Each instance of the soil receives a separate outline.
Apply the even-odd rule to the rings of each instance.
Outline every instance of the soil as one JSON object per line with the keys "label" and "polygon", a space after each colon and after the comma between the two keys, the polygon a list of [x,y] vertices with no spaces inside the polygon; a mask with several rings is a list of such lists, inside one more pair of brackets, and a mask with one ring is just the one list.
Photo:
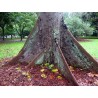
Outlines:
{"label": "soil", "polygon": [[[0,86],[73,86],[67,79],[60,74],[59,69],[57,72],[53,72],[45,66],[35,65],[37,66],[32,66],[31,68],[27,68],[27,67],[23,65],[18,64],[16,65],[11,66],[11,65],[6,66],[2,66],[0,69]],[[69,67],[76,79],[80,86],[98,86],[98,74],[84,70],[83,70],[79,68],[74,68],[70,66]],[[8,62],[11,58],[4,59],[0,64],[4,64]],[[57,69],[56,66],[55,69]]]}

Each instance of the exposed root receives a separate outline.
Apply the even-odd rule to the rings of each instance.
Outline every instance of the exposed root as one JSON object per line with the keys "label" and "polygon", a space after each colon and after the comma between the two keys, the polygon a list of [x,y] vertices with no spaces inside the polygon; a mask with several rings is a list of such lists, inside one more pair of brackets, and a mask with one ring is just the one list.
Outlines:
{"label": "exposed root", "polygon": [[[69,66],[62,52],[62,50],[61,50],[59,45],[57,43],[57,48],[60,54],[61,54],[61,58],[64,64],[63,71],[62,70],[59,66],[59,70],[61,71],[62,75],[66,76],[64,77],[66,78],[72,83],[76,86],[80,86],[79,85],[71,71],[70,72]],[[62,66],[62,65],[61,64],[61,66]]]}
{"label": "exposed root", "polygon": [[32,64],[34,66],[35,65],[35,61],[45,52],[43,51],[41,52],[35,56],[35,57],[27,66],[27,68],[31,68]]}
{"label": "exposed root", "polygon": [[[73,36],[71,32],[67,31],[67,33],[70,37],[71,35],[71,39],[72,38],[74,42],[80,50],[83,54],[84,53],[89,60],[90,61],[93,63],[92,68],[91,66],[88,70],[97,72],[98,74],[98,62],[85,50],[78,42]],[[81,65],[81,67],[82,67],[82,66]]]}

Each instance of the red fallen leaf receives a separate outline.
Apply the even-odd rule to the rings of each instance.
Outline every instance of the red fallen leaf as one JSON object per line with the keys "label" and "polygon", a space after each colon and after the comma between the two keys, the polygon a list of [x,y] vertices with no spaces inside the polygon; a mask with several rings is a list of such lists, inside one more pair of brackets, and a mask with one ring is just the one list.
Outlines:
{"label": "red fallen leaf", "polygon": [[94,74],[94,76],[98,77],[98,74]]}
{"label": "red fallen leaf", "polygon": [[54,76],[53,75],[49,75],[49,79],[54,79]]}
{"label": "red fallen leaf", "polygon": [[93,83],[96,84],[98,87],[98,80],[97,80]]}

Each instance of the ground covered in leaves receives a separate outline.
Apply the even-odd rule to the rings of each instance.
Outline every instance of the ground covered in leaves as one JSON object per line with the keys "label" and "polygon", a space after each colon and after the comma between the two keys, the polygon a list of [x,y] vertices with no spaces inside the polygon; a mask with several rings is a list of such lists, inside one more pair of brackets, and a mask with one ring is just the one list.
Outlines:
{"label": "ground covered in leaves", "polygon": [[75,77],[80,86],[98,86],[98,74],[97,74],[93,72],[88,71],[80,69],[81,68],[74,68],[70,66],[70,69],[73,74]]}
{"label": "ground covered in leaves", "polygon": [[[10,65],[6,66],[3,66],[5,62],[6,63],[11,59],[5,59],[1,61],[0,60],[0,65],[3,67],[0,67],[0,86],[72,86],[72,84],[60,74],[59,70],[54,66],[52,65],[49,67],[46,66],[48,65],[44,65],[38,66],[40,65],[34,66],[30,67],[32,68],[26,68],[28,67],[19,64],[11,66]],[[86,71],[83,70],[78,68],[74,68],[70,66],[69,67],[76,79],[79,84],[79,85],[88,86],[97,86],[98,84],[98,74],[92,72]]]}
{"label": "ground covered in leaves", "polygon": [[[46,67],[48,66],[40,66],[36,65],[38,66],[33,66],[30,68],[25,68],[27,67],[19,64],[12,66],[3,66],[0,68],[0,86],[13,86],[11,85],[16,86],[59,86],[68,85],[72,85],[62,76],[61,75],[58,69],[54,67],[52,70],[48,68]],[[1,61],[2,66],[3,65],[4,65],[4,60],[6,64],[8,62],[8,58],[7,61],[5,58],[2,63]]]}

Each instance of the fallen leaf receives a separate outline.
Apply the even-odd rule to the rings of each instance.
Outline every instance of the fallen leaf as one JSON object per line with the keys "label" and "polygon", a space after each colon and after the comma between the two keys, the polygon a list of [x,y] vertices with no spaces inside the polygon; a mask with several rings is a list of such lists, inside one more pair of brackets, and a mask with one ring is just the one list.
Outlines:
{"label": "fallen leaf", "polygon": [[57,76],[58,79],[62,79],[62,76]]}
{"label": "fallen leaf", "polygon": [[74,71],[74,68],[71,66],[69,66],[70,71]]}
{"label": "fallen leaf", "polygon": [[41,74],[42,79],[43,78],[47,78],[48,77],[44,74]]}
{"label": "fallen leaf", "polygon": [[49,63],[45,63],[45,66],[49,66]]}
{"label": "fallen leaf", "polygon": [[54,76],[53,75],[49,75],[50,80],[51,79],[54,79]]}
{"label": "fallen leaf", "polygon": [[51,69],[55,66],[52,64],[47,67],[50,69]]}
{"label": "fallen leaf", "polygon": [[41,69],[40,72],[44,72],[45,70],[46,69]]}
{"label": "fallen leaf", "polygon": [[22,72],[22,75],[27,76],[27,72]]}
{"label": "fallen leaf", "polygon": [[98,81],[95,81],[94,84],[98,85]]}
{"label": "fallen leaf", "polygon": [[21,67],[17,67],[16,70],[19,72],[21,72]]}
{"label": "fallen leaf", "polygon": [[91,72],[86,74],[90,77],[94,77],[94,73],[93,75]]}
{"label": "fallen leaf", "polygon": [[22,72],[22,75],[26,76],[29,81],[31,80],[31,74],[28,72]]}
{"label": "fallen leaf", "polygon": [[58,73],[58,69],[52,69],[52,72],[56,73],[57,71]]}
{"label": "fallen leaf", "polygon": [[82,69],[80,68],[80,70],[84,70]]}
{"label": "fallen leaf", "polygon": [[1,64],[3,67],[4,64],[5,63]]}
{"label": "fallen leaf", "polygon": [[98,74],[94,74],[94,76],[98,77]]}
{"label": "fallen leaf", "polygon": [[31,75],[28,75],[27,77],[30,82],[31,79]]}
{"label": "fallen leaf", "polygon": [[26,75],[29,76],[31,74],[28,72],[26,72]]}

